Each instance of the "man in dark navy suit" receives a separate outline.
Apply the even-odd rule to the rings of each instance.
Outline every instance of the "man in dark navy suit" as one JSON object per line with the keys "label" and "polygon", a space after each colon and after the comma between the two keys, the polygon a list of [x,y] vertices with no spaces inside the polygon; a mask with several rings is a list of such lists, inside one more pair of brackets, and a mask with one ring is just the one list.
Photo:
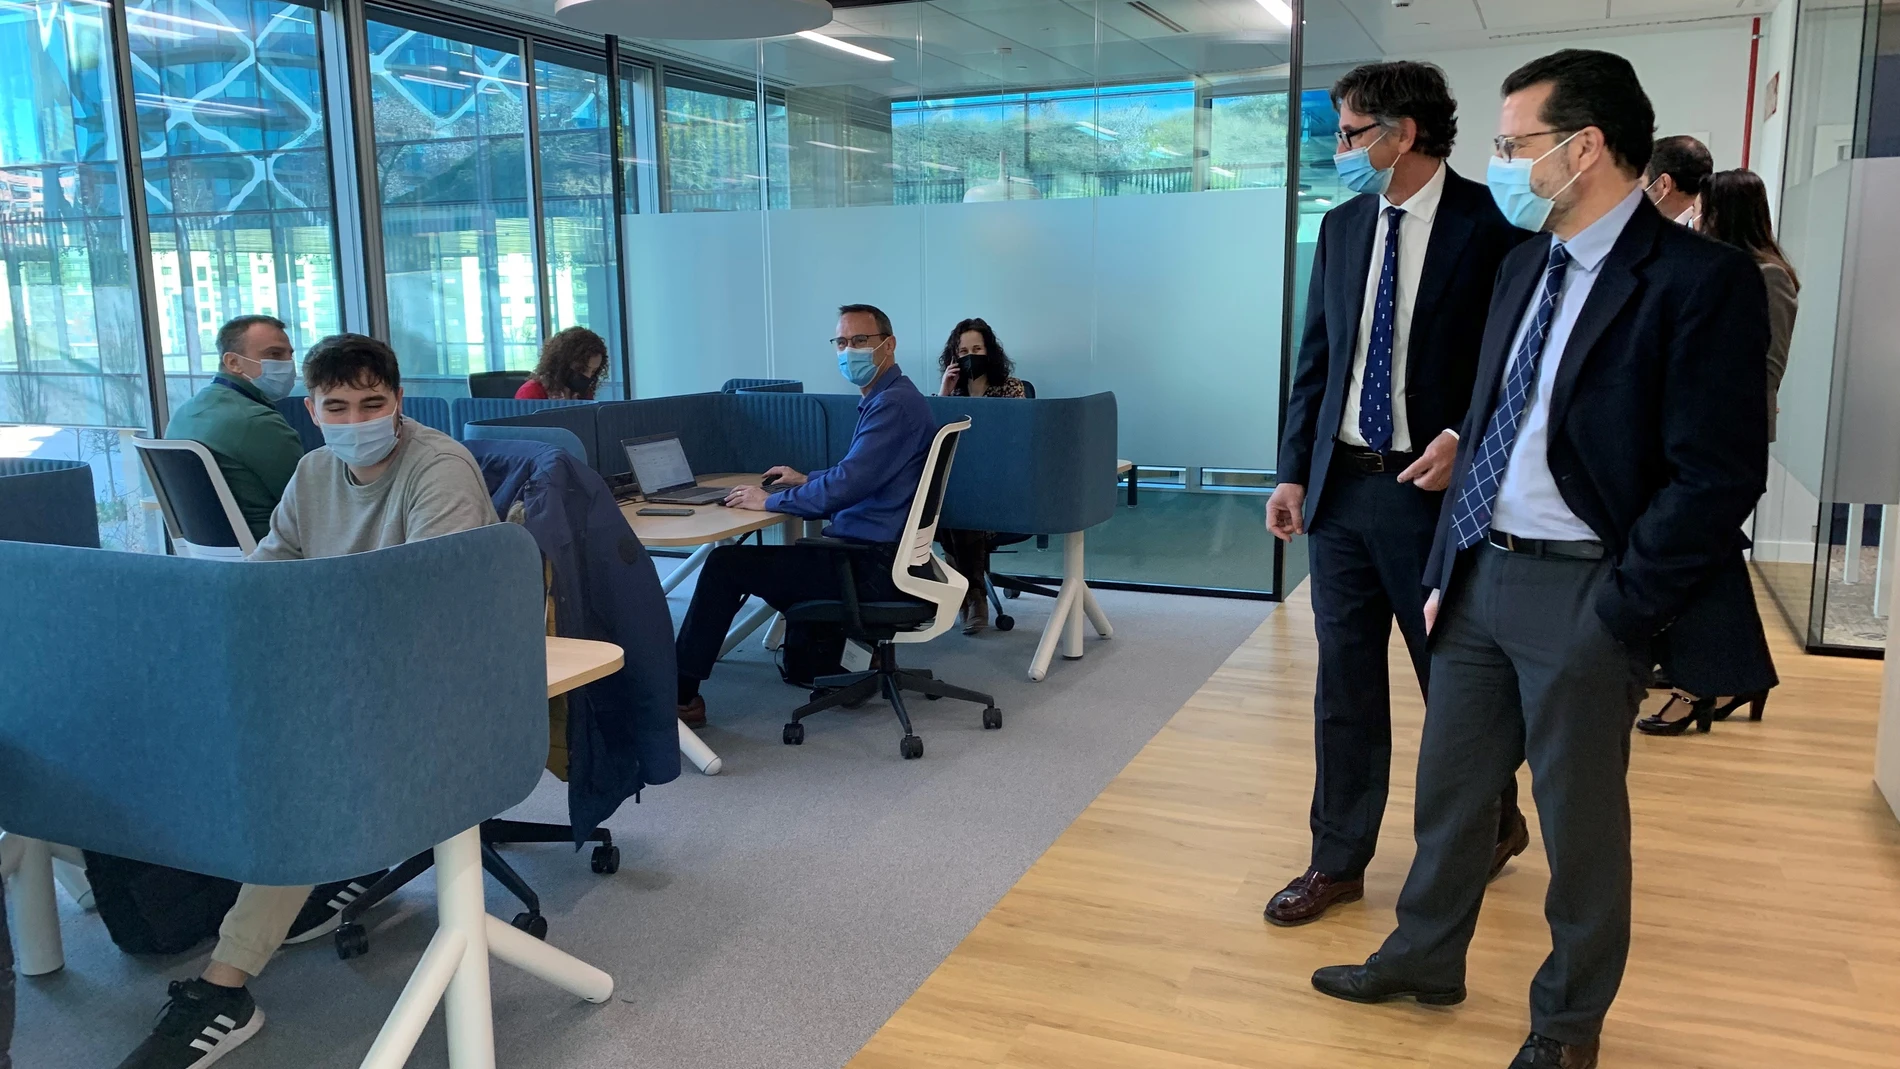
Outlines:
{"label": "man in dark navy suit", "polygon": [[1513,250],[1500,270],[1452,485],[1427,568],[1433,681],[1421,743],[1415,809],[1416,856],[1397,905],[1397,928],[1365,964],[1320,968],[1312,981],[1321,992],[1360,1003],[1408,997],[1443,1006],[1463,1000],[1466,958],[1483,898],[1499,790],[1528,760],[1551,876],[1544,906],[1554,946],[1530,986],[1530,1032],[1510,1069],[1594,1069],[1600,1032],[1623,975],[1631,936],[1629,737],[1660,638],[1697,600],[1720,567],[1739,556],[1740,526],[1765,488],[1767,303],[1761,272],[1747,255],[1671,224],[1644,198],[1641,177],[1651,152],[1654,112],[1628,61],[1606,52],[1567,50],[1531,62],[1508,77],[1489,185],[1508,219],[1548,233]]}
{"label": "man in dark navy suit", "polygon": [[[1340,181],[1361,194],[1328,213],[1321,224],[1304,332],[1280,451],[1279,483],[1266,508],[1269,531],[1283,539],[1308,533],[1319,664],[1315,703],[1317,773],[1310,817],[1313,839],[1310,866],[1266,905],[1266,920],[1282,926],[1314,921],[1335,905],[1362,897],[1364,871],[1374,854],[1387,798],[1391,743],[1388,647],[1395,617],[1424,690],[1428,679],[1422,578],[1472,388],[1494,276],[1505,254],[1529,234],[1508,225],[1483,186],[1458,176],[1445,164],[1456,135],[1456,106],[1442,71],[1426,63],[1390,62],[1360,66],[1336,83],[1331,96],[1340,116],[1337,164]],[[1512,784],[1506,791],[1494,872],[1529,843]]]}

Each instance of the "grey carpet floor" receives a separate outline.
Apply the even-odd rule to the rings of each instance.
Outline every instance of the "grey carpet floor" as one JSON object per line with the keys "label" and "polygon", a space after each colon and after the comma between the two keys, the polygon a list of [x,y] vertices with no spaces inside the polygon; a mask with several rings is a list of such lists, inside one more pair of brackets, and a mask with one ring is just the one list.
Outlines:
{"label": "grey carpet floor", "polygon": [[[804,747],[782,746],[779,727],[802,693],[784,685],[756,642],[732,655],[705,688],[713,723],[704,736],[726,761],[717,778],[690,771],[623,808],[609,824],[624,852],[617,876],[592,875],[586,857],[559,847],[513,847],[504,852],[541,895],[552,943],[610,971],[619,984],[612,1003],[590,1007],[500,963],[493,970],[499,1064],[512,1068],[836,1069],[858,1049],[1121,768],[1267,615],[1268,603],[1102,591],[1098,598],[1118,631],[1112,642],[1089,637],[1085,660],[1057,663],[1044,683],[1030,684],[1024,672],[1050,603],[1030,596],[1015,602],[1018,630],[971,639],[955,633],[907,652],[911,663],[995,696],[1007,719],[1002,732],[983,732],[977,708],[948,701],[912,705],[927,752],[920,762],[899,759],[897,723],[884,703],[811,719]],[[326,940],[285,950],[253,987],[270,1024],[219,1069],[344,1069],[358,1064],[434,928],[432,885],[426,877],[372,913],[369,956],[339,963]],[[21,980],[15,1061],[27,1069],[103,1069],[114,1065],[148,1030],[168,980],[196,974],[209,952],[157,960],[129,958],[111,945],[98,921],[61,898],[68,968],[50,977]],[[512,816],[564,821],[564,788],[550,777]],[[447,1064],[439,1013],[410,1064]],[[489,880],[490,911],[509,918],[519,906]]]}

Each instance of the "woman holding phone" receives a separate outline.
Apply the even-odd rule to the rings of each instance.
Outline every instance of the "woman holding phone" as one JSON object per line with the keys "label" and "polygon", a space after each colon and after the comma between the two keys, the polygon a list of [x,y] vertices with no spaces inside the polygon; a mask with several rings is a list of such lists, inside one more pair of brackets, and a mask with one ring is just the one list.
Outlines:
{"label": "woman holding phone", "polygon": [[[978,317],[959,321],[949,335],[939,359],[942,378],[940,396],[1027,398],[1024,384],[1013,375],[1014,366],[988,324]],[[989,628],[989,609],[985,584],[989,568],[992,532],[940,528],[939,539],[951,558],[951,562],[969,581],[969,590],[961,614],[964,635],[978,635]]]}

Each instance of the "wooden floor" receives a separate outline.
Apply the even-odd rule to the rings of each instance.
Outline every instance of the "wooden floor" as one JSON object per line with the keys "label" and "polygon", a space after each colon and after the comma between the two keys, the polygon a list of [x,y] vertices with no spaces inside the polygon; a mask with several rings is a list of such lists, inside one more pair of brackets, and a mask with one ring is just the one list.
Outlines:
{"label": "wooden floor", "polygon": [[[1412,850],[1410,819],[1420,706],[1415,694],[1397,703],[1391,805],[1365,900],[1302,929],[1272,929],[1259,916],[1265,900],[1305,865],[1312,777],[1311,706],[1315,652],[1310,605],[1302,587],[1225,665],[1090,806],[850,1063],[850,1068],[1005,1067],[1017,1069],[1221,1069],[1225,1067],[1506,1067],[1527,1030],[1526,985],[1549,946],[1540,906],[1548,875],[1537,843],[1492,886],[1471,953],[1468,1002],[1453,1009],[1354,1006],[1317,995],[1307,978],[1320,965],[1361,960],[1383,940]],[[1799,654],[1767,604],[1782,681],[1761,724],[1728,721],[1708,736],[1633,740],[1636,889],[1633,958],[1604,1036],[1604,1068],[1815,1069],[1836,1066],[1900,1067],[1900,827],[1870,781],[1880,663]]]}

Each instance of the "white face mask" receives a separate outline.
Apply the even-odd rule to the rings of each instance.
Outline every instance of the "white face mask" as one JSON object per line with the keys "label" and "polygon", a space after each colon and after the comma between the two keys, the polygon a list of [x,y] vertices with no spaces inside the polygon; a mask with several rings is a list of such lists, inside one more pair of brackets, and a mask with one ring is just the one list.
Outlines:
{"label": "white face mask", "polygon": [[398,443],[397,423],[398,412],[390,415],[356,423],[318,423],[326,444],[337,457],[347,465],[354,467],[370,467],[385,459]]}
{"label": "white face mask", "polygon": [[296,366],[293,360],[257,360],[260,368],[259,375],[250,381],[266,398],[273,403],[289,395],[296,382]]}

